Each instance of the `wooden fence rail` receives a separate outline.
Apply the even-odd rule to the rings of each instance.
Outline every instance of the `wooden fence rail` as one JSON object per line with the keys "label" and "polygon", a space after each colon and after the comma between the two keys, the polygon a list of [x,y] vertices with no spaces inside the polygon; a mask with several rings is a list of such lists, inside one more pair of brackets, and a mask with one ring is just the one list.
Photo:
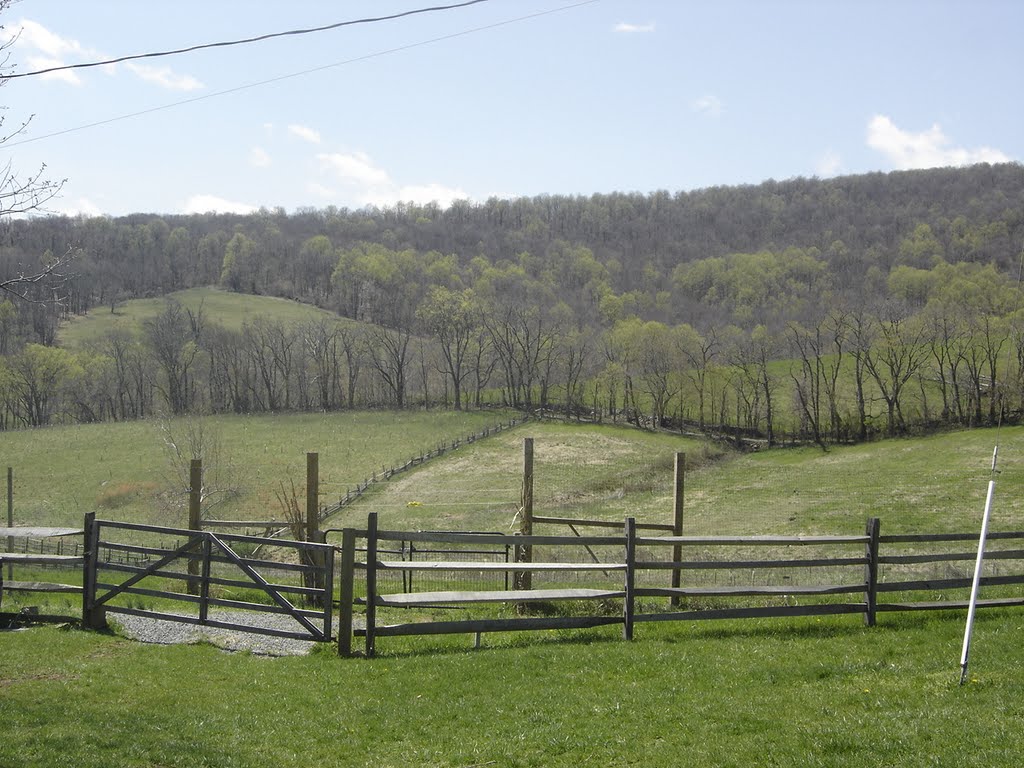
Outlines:
{"label": "wooden fence rail", "polygon": [[[460,633],[480,634],[486,632],[578,628],[622,624],[624,638],[632,639],[634,624],[644,622],[861,614],[866,625],[875,625],[877,612],[964,608],[966,600],[936,599],[934,593],[970,587],[971,573],[937,577],[927,571],[974,559],[976,552],[920,551],[978,539],[972,534],[881,535],[878,518],[869,519],[864,535],[821,536],[639,536],[634,518],[627,518],[621,526],[624,534],[608,536],[549,536],[379,530],[376,513],[369,514],[366,530],[342,530],[339,654],[353,655],[353,637],[364,637],[366,657],[374,656],[378,637]],[[586,572],[598,581],[586,587],[553,583],[546,588],[388,592],[379,588],[381,577],[396,571],[422,574],[525,571],[554,579]],[[561,601],[588,601],[594,605],[587,615],[543,615],[377,623],[377,609],[468,606],[507,602],[519,607]],[[499,562],[476,560],[396,560],[384,556],[388,543],[413,541],[451,547],[508,546],[544,548],[545,557],[532,562]],[[999,572],[981,578],[983,587],[1024,585],[1024,532],[1000,532],[988,538],[1007,546],[990,550],[985,559],[997,563]],[[785,583],[709,583],[708,574],[775,574],[786,568]],[[571,561],[581,546],[615,552],[614,559],[597,563]],[[1024,606],[1023,594],[979,601],[979,607]],[[365,606],[365,627],[353,631],[355,606]],[[356,597],[357,573],[365,574],[365,596]],[[609,614],[609,601],[621,601],[621,609]],[[756,598],[753,603],[735,604],[741,598]],[[674,574],[690,574],[677,584]],[[356,548],[360,538],[366,541],[366,548]],[[668,549],[668,560],[657,556]],[[882,595],[899,598],[884,602]]]}
{"label": "wooden fence rail", "polygon": [[[83,624],[94,629],[105,625],[105,613],[117,613],[275,636],[325,642],[332,637],[333,548],[321,543],[273,539],[270,544],[292,554],[290,563],[248,555],[269,542],[267,538],[96,520],[90,512],[85,524],[86,550],[83,598]],[[210,607],[291,617],[295,625],[284,629],[209,617]],[[132,596],[155,598],[164,603],[183,604],[198,613],[194,615],[147,608],[142,609],[116,602],[115,598]],[[144,564],[100,563],[95,555],[102,546],[146,557]],[[175,537],[175,547],[110,540],[126,533]],[[224,587],[258,595],[262,600],[220,597],[211,591],[211,587]],[[278,583],[289,577],[300,579],[302,583]],[[309,605],[308,609],[295,604],[300,599]],[[110,577],[115,574],[124,574],[120,579]]]}

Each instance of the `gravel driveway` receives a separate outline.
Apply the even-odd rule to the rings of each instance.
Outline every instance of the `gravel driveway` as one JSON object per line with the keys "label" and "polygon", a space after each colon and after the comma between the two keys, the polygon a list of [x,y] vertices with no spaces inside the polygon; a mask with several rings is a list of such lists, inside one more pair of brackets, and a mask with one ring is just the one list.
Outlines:
{"label": "gravel driveway", "polygon": [[[208,627],[138,616],[118,614],[108,614],[108,623],[126,638],[143,642],[159,644],[192,644],[206,642],[228,651],[244,651],[261,655],[276,656],[307,655],[317,643],[309,641],[277,637],[215,627]],[[288,631],[296,631],[301,628],[293,618],[281,615],[217,609],[209,612],[209,619]],[[335,619],[334,630],[335,636],[338,624]]]}

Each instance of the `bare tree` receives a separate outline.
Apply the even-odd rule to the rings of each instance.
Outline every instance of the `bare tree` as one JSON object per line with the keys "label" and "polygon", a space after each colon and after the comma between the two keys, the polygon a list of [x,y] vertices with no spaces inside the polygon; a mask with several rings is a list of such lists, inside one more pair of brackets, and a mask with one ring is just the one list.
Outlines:
{"label": "bare tree", "polygon": [[[9,159],[0,169],[0,223],[8,222],[12,218],[45,211],[46,204],[60,193],[65,181],[47,179],[45,165],[28,174],[19,174]],[[64,298],[63,291],[68,263],[75,257],[75,252],[69,248],[63,255],[46,259],[35,265],[20,265],[12,272],[0,275],[0,290],[21,300],[33,302],[58,301]],[[14,66],[11,60],[11,49],[18,38],[18,34],[8,36],[4,25],[0,25],[0,87],[5,85]],[[0,106],[0,147],[26,131],[31,121],[32,115],[12,128],[6,124],[5,107]],[[0,15],[8,10],[14,0],[0,0]]]}

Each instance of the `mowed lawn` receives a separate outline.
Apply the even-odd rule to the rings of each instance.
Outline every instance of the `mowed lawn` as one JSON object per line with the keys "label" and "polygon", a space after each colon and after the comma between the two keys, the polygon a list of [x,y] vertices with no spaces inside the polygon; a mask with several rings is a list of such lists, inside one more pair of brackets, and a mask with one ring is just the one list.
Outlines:
{"label": "mowed lawn", "polygon": [[270,659],[220,651],[208,646],[143,646],[112,635],[44,628],[0,635],[0,765],[96,767],[309,766],[1018,766],[1024,750],[1024,679],[1020,641],[1024,618],[1019,611],[982,614],[976,628],[972,673],[966,686],[958,686],[962,618],[954,613],[885,617],[875,629],[862,627],[858,618],[639,627],[634,642],[623,642],[613,630],[514,637],[487,635],[483,649],[471,650],[469,637],[431,639],[428,650],[411,640],[393,644],[376,660],[340,659],[328,651],[307,657]]}

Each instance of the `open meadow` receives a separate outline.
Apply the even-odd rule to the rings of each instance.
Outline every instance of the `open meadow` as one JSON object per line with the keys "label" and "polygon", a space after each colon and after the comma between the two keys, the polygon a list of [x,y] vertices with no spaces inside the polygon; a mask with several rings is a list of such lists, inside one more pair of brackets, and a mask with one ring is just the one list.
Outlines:
{"label": "open meadow", "polygon": [[[1018,766],[1024,740],[1017,725],[1024,711],[1024,668],[1019,650],[1024,614],[1009,608],[979,614],[969,683],[957,686],[963,611],[880,615],[877,627],[865,628],[859,616],[645,624],[625,643],[618,628],[487,634],[477,651],[470,636],[388,638],[375,659],[339,659],[328,645],[305,657],[269,658],[199,646],[148,646],[111,634],[46,627],[0,633],[0,766],[296,766],[310,763],[359,766],[760,765],[857,766]],[[1018,526],[1024,429],[983,430],[836,449],[783,449],[745,454],[675,435],[646,433],[621,427],[532,422],[459,448],[381,484],[330,521],[331,527],[361,526],[372,509],[387,527],[507,531],[513,523],[521,486],[523,437],[534,437],[536,514],[618,520],[628,514],[650,522],[671,521],[672,462],[676,451],[687,455],[686,528],[699,533],[861,532],[869,514],[898,530],[976,530],[994,443],[1001,445],[994,529]],[[494,414],[374,414],[215,420],[224,442],[261,468],[254,477],[293,476],[301,484],[305,450],[321,450],[321,472],[332,480],[345,477],[337,466],[359,466],[359,475],[495,421]],[[70,474],[63,497],[95,499],[105,486],[89,475],[117,466],[121,484],[144,484],[138,440],[153,441],[153,425],[129,424],[8,434]],[[99,509],[147,520],[146,504]],[[76,522],[83,501],[66,520],[53,513],[46,523]],[[247,499],[273,493],[252,482]]]}
{"label": "open meadow", "polygon": [[168,300],[175,300],[192,313],[200,313],[230,330],[240,330],[245,322],[250,322],[258,316],[272,317],[276,321],[289,324],[316,321],[322,319],[338,320],[337,316],[325,310],[298,302],[270,296],[251,296],[207,286],[178,291],[158,298],[134,299],[118,303],[113,312],[109,307],[98,307],[87,314],[75,315],[62,325],[58,335],[60,345],[71,348],[80,348],[99,341],[106,335],[114,331],[123,331],[133,334],[140,334],[145,322],[157,317],[165,308]]}

